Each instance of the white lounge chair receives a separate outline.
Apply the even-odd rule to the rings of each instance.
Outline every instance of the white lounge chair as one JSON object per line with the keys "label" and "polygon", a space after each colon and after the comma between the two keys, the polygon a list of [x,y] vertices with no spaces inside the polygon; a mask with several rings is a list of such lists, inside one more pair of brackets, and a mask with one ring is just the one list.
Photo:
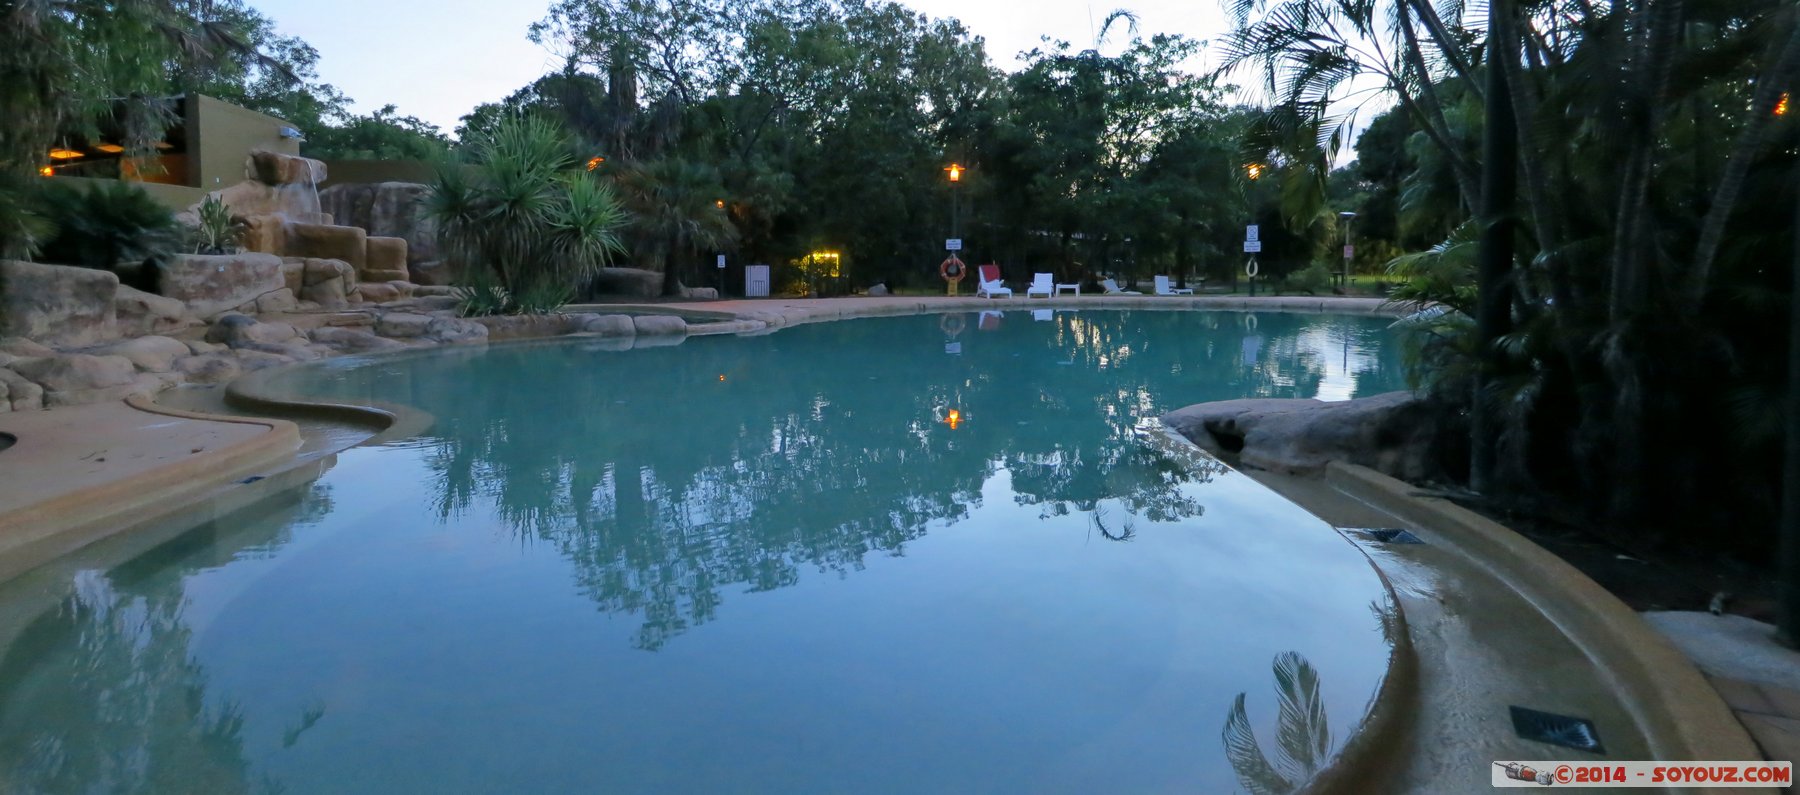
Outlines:
{"label": "white lounge chair", "polygon": [[1055,289],[1052,273],[1035,273],[1032,283],[1028,287],[1027,294],[1028,298],[1036,296],[1052,297]]}
{"label": "white lounge chair", "polygon": [[1128,291],[1120,289],[1115,280],[1108,278],[1100,281],[1101,286],[1107,295],[1142,295],[1142,292],[1132,291]]}
{"label": "white lounge chair", "polygon": [[990,299],[997,297],[1011,298],[1013,294],[1012,290],[1004,285],[1000,280],[999,268],[995,265],[983,265],[978,267],[978,287],[976,295],[983,298]]}
{"label": "white lounge chair", "polygon": [[1165,275],[1158,275],[1154,277],[1155,283],[1155,294],[1162,296],[1185,295],[1194,295],[1194,290],[1190,288],[1175,288],[1171,286],[1171,281],[1169,277]]}

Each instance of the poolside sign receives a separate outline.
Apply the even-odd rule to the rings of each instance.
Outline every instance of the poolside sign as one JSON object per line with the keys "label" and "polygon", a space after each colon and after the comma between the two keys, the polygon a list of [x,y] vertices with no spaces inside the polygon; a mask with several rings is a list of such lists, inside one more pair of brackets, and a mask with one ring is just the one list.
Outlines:
{"label": "poolside sign", "polygon": [[963,248],[961,239],[946,239],[946,251],[959,251]]}
{"label": "poolside sign", "polygon": [[1246,226],[1246,243],[1252,243],[1259,242],[1259,225],[1252,224]]}
{"label": "poolside sign", "polygon": [[1262,250],[1262,245],[1260,241],[1256,240],[1247,240],[1244,244],[1243,252],[1248,253],[1260,253]]}

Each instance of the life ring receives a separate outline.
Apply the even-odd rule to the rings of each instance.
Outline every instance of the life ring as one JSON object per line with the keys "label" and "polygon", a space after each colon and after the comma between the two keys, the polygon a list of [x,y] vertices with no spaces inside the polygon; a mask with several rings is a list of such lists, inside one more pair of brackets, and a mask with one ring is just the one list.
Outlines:
{"label": "life ring", "polygon": [[948,336],[954,337],[960,334],[966,328],[966,322],[960,314],[945,314],[940,321],[940,329]]}
{"label": "life ring", "polygon": [[1260,269],[1258,264],[1255,259],[1251,259],[1247,264],[1245,268],[1245,272],[1248,277],[1254,279],[1259,275]]}
{"label": "life ring", "polygon": [[966,276],[966,266],[956,255],[952,255],[940,264],[940,276],[947,281],[959,281]]}

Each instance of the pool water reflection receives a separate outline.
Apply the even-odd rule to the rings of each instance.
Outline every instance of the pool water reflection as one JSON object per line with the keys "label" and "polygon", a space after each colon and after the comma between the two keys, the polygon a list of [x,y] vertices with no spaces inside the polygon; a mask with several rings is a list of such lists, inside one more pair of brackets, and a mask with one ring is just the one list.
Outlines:
{"label": "pool water reflection", "polygon": [[[0,605],[17,618],[0,629],[0,779],[19,791],[268,792],[729,791],[1228,791],[1258,775],[1256,758],[1319,763],[1350,736],[1386,670],[1385,591],[1363,555],[1323,523],[1244,477],[1161,437],[1147,421],[1185,403],[1244,396],[1349,397],[1400,388],[1398,356],[1381,319],[1311,316],[1150,312],[1008,313],[1004,315],[880,318],[618,353],[582,340],[329,363],[292,373],[286,388],[315,397],[414,404],[438,418],[425,436],[345,453],[319,481],[118,563],[0,585]],[[1274,740],[1296,701],[1319,707],[1301,742]],[[1271,668],[1312,672],[1280,686]]]}

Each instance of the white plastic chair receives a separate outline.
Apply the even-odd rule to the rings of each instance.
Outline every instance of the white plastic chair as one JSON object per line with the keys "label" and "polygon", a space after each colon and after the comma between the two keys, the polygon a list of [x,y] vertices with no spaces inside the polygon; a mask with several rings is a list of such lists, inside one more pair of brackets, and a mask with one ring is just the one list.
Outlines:
{"label": "white plastic chair", "polygon": [[1038,296],[1049,298],[1053,296],[1055,289],[1052,273],[1035,273],[1032,283],[1028,287],[1027,294],[1028,298]]}
{"label": "white plastic chair", "polygon": [[1142,295],[1142,292],[1121,290],[1114,279],[1108,278],[1099,282],[1107,295]]}
{"label": "white plastic chair", "polygon": [[1012,290],[1004,285],[1000,278],[998,267],[991,265],[983,265],[978,267],[978,281],[977,296],[987,299],[998,297],[1012,298],[1013,294]]}
{"label": "white plastic chair", "polygon": [[1158,275],[1154,277],[1155,283],[1155,294],[1161,296],[1186,295],[1194,295],[1194,290],[1190,288],[1175,288],[1171,286],[1171,281],[1169,277],[1165,275]]}

